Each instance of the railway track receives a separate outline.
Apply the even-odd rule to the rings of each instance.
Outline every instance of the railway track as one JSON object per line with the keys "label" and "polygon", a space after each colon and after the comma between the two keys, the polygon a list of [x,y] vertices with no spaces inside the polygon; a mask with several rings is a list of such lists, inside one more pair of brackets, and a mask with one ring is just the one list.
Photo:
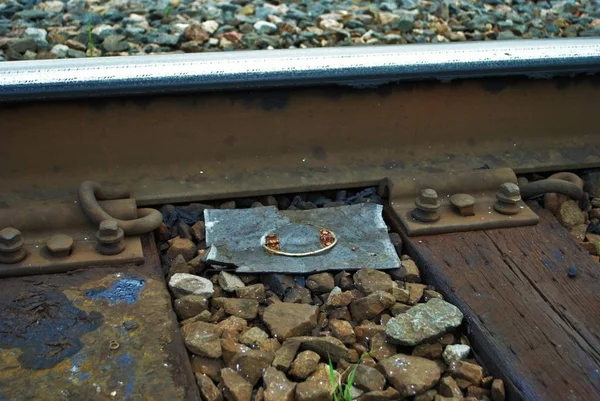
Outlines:
{"label": "railway track", "polygon": [[[598,266],[573,237],[578,225],[586,236],[596,206],[588,184],[564,174],[528,185],[557,171],[592,171],[600,165],[600,138],[595,120],[600,64],[600,38],[298,50],[0,63],[0,177],[1,281],[2,291],[0,395],[7,399],[251,399],[330,400],[334,385],[314,385],[329,374],[327,363],[331,358],[342,382],[361,358],[352,398],[362,400],[433,399],[592,400],[599,391],[600,347],[594,313],[598,311]],[[434,308],[447,323],[426,321],[436,333],[406,333],[421,309]],[[536,196],[553,191],[560,192],[554,212],[563,225],[535,202]],[[274,251],[305,255],[292,262]],[[416,366],[407,375],[393,371],[404,364]],[[298,226],[288,231],[282,220]]]}

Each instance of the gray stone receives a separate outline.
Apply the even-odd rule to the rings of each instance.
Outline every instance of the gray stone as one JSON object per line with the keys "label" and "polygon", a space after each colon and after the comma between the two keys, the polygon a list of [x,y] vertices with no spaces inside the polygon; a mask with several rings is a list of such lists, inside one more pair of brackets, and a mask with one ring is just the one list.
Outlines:
{"label": "gray stone", "polygon": [[245,285],[239,277],[233,274],[224,271],[219,273],[218,277],[218,281],[219,285],[224,291],[229,292],[235,292],[239,288],[245,287]]}
{"label": "gray stone", "polygon": [[69,49],[69,47],[65,45],[61,44],[57,44],[51,49],[51,53],[55,55],[56,57],[60,59],[65,58],[67,57],[67,53]]}
{"label": "gray stone", "polygon": [[405,313],[396,316],[389,320],[386,326],[386,335],[394,342],[402,345],[413,346],[425,341],[435,339],[442,335],[448,330],[458,327],[461,323],[463,318],[463,314],[458,308],[451,304],[438,298],[433,298],[429,302],[416,305]]}
{"label": "gray stone", "polygon": [[317,318],[319,311],[317,306],[304,304],[290,303],[275,303],[266,307],[263,313],[263,320],[274,337],[281,341],[291,337],[299,336],[310,333],[317,325]]}
{"label": "gray stone", "polygon": [[366,268],[358,271],[353,276],[355,287],[365,294],[368,295],[377,291],[383,291],[392,293],[393,281],[387,273],[373,269]]}
{"label": "gray stone", "polygon": [[182,273],[178,273],[173,275],[169,281],[169,287],[176,298],[179,298],[188,295],[198,295],[208,298],[212,296],[214,292],[213,285],[210,280],[195,275]]}
{"label": "gray stone", "polygon": [[279,30],[278,29],[277,25],[270,22],[264,21],[258,21],[254,24],[254,28],[258,34],[271,34],[275,33]]}
{"label": "gray stone", "polygon": [[18,53],[22,54],[29,50],[30,51],[36,51],[37,47],[36,43],[34,38],[21,38],[23,39],[18,39],[10,43],[10,49]]}
{"label": "gray stone", "polygon": [[468,345],[460,344],[453,345],[447,345],[442,355],[446,364],[449,365],[454,362],[456,362],[467,358],[470,352],[470,348]]}
{"label": "gray stone", "polygon": [[128,50],[130,47],[129,43],[127,43],[125,35],[112,35],[107,37],[106,37],[102,43],[102,46],[106,52],[120,52]]}

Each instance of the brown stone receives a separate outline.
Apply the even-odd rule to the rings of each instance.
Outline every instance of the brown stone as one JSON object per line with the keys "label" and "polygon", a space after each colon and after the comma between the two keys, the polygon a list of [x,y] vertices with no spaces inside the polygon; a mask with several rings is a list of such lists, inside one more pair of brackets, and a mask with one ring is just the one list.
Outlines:
{"label": "brown stone", "polygon": [[201,25],[197,24],[192,24],[187,27],[184,32],[184,35],[186,39],[195,41],[201,44],[205,43],[210,38],[210,34],[203,29]]}
{"label": "brown stone", "polygon": [[404,304],[408,304],[410,297],[410,291],[407,289],[399,287],[397,284],[392,288],[392,294],[396,300],[398,302]]}
{"label": "brown stone", "polygon": [[370,342],[370,339],[378,333],[385,333],[385,326],[378,325],[374,324],[365,324],[354,327],[354,329],[356,336],[357,341],[366,344]]}
{"label": "brown stone", "polygon": [[427,286],[422,284],[414,283],[407,283],[406,286],[410,293],[408,303],[409,305],[413,305],[417,304],[422,297],[425,289],[427,288]]}
{"label": "brown stone", "polygon": [[461,390],[455,380],[450,376],[444,376],[440,381],[438,387],[439,394],[446,397],[453,397],[462,398],[463,395]]}
{"label": "brown stone", "polygon": [[494,379],[492,376],[486,376],[485,378],[484,376],[480,384],[482,388],[491,389],[492,384]]}
{"label": "brown stone", "polygon": [[265,387],[264,392],[264,401],[294,401],[294,399],[296,384],[288,379],[284,373],[272,367],[268,367],[263,374],[263,382]]}
{"label": "brown stone", "polygon": [[188,295],[177,299],[176,298],[173,304],[174,310],[180,320],[188,319],[195,316],[208,309],[208,301],[205,297],[197,295]]}
{"label": "brown stone", "polygon": [[492,381],[491,392],[491,397],[492,401],[503,401],[506,399],[505,388],[503,381],[500,379],[496,379]]}
{"label": "brown stone", "polygon": [[[328,365],[320,363],[314,373],[304,382],[297,384],[296,388],[295,397],[295,401],[331,401],[333,390],[331,384]],[[336,381],[340,373],[334,372]]]}
{"label": "brown stone", "polygon": [[462,379],[458,378],[455,378],[455,381],[461,390],[466,391],[467,388],[473,384],[467,380]]}
{"label": "brown stone", "polygon": [[335,285],[339,287],[342,291],[351,290],[354,288],[354,285],[352,277],[349,273],[345,271],[341,271],[334,276],[334,279]]}
{"label": "brown stone", "polygon": [[222,401],[223,399],[222,395],[220,391],[213,382],[208,376],[203,374],[198,374],[200,375],[196,375],[196,381],[203,399],[207,401]]}
{"label": "brown stone", "polygon": [[405,397],[409,397],[428,390],[434,386],[440,378],[442,372],[437,363],[424,358],[410,356],[402,354],[397,354],[378,362],[377,369],[386,376],[389,383]]}
{"label": "brown stone", "polygon": [[220,370],[224,367],[222,359],[218,358],[217,359],[202,357],[195,355],[191,355],[191,362],[192,370],[195,375],[203,374],[208,376],[212,380],[217,383],[220,379]]}
{"label": "brown stone", "polygon": [[271,338],[269,338],[259,343],[258,347],[259,349],[265,351],[270,351],[274,353],[280,349],[281,345],[277,339]]}
{"label": "brown stone", "polygon": [[406,313],[412,306],[402,303],[397,302],[390,310],[393,316],[397,316],[401,314]]}
{"label": "brown stone", "polygon": [[306,287],[315,293],[325,293],[329,292],[334,288],[335,284],[333,274],[325,272],[311,275],[306,278]]}
{"label": "brown stone", "polygon": [[225,368],[221,370],[221,379],[219,383],[219,387],[223,393],[226,400],[229,401],[251,401],[252,393],[252,385],[248,382],[231,368]]}
{"label": "brown stone", "polygon": [[356,342],[356,337],[353,329],[351,324],[346,320],[340,320],[334,319],[329,321],[329,326],[332,332],[333,336],[337,338],[345,344],[351,344]]}
{"label": "brown stone", "polygon": [[485,399],[483,398],[489,399],[490,395],[490,391],[481,387],[472,385],[467,388],[467,396],[472,397],[479,399]]}
{"label": "brown stone", "polygon": [[247,331],[240,336],[239,342],[252,348],[258,347],[261,342],[269,338],[269,335],[258,327],[252,327]]}
{"label": "brown stone", "polygon": [[363,393],[363,394],[355,400],[359,401],[395,401],[403,399],[398,392],[393,387],[389,386],[386,390],[380,390],[368,392]]}
{"label": "brown stone", "polygon": [[316,369],[319,363],[320,359],[320,355],[312,351],[306,350],[308,351],[303,351],[298,354],[291,365],[288,374],[296,379],[305,379],[313,373]]}
{"label": "brown stone", "polygon": [[300,348],[304,350],[310,350],[315,352],[323,358],[328,359],[328,358],[335,362],[339,361],[341,359],[349,359],[348,350],[340,340],[332,337],[318,337],[302,336],[292,338],[301,342]]}
{"label": "brown stone", "polygon": [[275,356],[272,365],[279,370],[286,372],[289,368],[301,344],[301,341],[296,339],[286,339],[283,343],[279,349],[275,352]]}
{"label": "brown stone", "polygon": [[361,322],[375,317],[386,309],[394,305],[396,300],[391,294],[383,291],[376,291],[365,297],[354,301],[350,305],[350,311],[355,321]]}
{"label": "brown stone", "polygon": [[264,395],[264,389],[261,385],[256,391],[252,399],[252,401],[263,401],[265,400]]}
{"label": "brown stone", "polygon": [[244,353],[250,351],[250,348],[242,344],[240,344],[230,339],[226,338],[222,338],[220,341],[222,352],[222,357],[224,362],[227,367],[232,367],[231,362],[235,355],[240,353]]}
{"label": "brown stone", "polygon": [[427,289],[428,290],[424,290],[423,295],[423,300],[424,302],[428,302],[431,299],[436,298],[444,300],[443,295],[435,291]]}
{"label": "brown stone", "polygon": [[390,271],[390,275],[394,280],[398,280],[406,282],[419,283],[421,282],[420,272],[417,266],[413,260],[409,259],[407,260],[403,260],[400,268]]}
{"label": "brown stone", "polygon": [[431,389],[421,394],[417,395],[414,397],[414,401],[434,401],[436,397],[437,395],[438,397],[437,391],[433,389]]}
{"label": "brown stone", "polygon": [[252,319],[256,318],[258,312],[258,308],[259,302],[253,299],[239,298],[225,298],[223,304],[223,309],[227,314],[231,315],[245,319]]}
{"label": "brown stone", "polygon": [[201,242],[201,241],[205,240],[205,225],[204,221],[198,221],[191,226],[190,231],[193,240],[197,242]]}
{"label": "brown stone", "polygon": [[351,316],[348,308],[346,307],[336,307],[338,308],[333,308],[328,311],[327,316],[329,320],[334,320],[334,319],[350,321],[351,320]]}
{"label": "brown stone", "polygon": [[231,316],[226,319],[220,322],[216,325],[220,336],[227,332],[233,332],[240,333],[244,331],[247,327],[247,322],[245,319],[235,316]]}
{"label": "brown stone", "polygon": [[193,269],[189,266],[187,262],[184,258],[182,254],[176,256],[174,260],[171,263],[169,271],[169,276],[172,276],[173,274],[182,273],[191,274],[193,273]]}
{"label": "brown stone", "polygon": [[425,358],[430,359],[442,359],[443,348],[440,343],[434,343],[432,344],[424,343],[418,345],[413,349],[412,356],[416,356]]}
{"label": "brown stone", "polygon": [[265,291],[264,284],[257,284],[249,285],[245,287],[236,289],[236,295],[238,298],[253,299],[260,303],[265,303]]}
{"label": "brown stone", "polygon": [[434,401],[463,401],[463,398],[451,397],[446,397],[439,394],[437,394],[434,399]]}
{"label": "brown stone", "polygon": [[175,260],[178,255],[182,255],[185,261],[190,261],[196,256],[197,248],[195,244],[191,240],[178,237],[176,237],[168,241],[170,245],[165,255],[171,260]]}
{"label": "brown stone", "polygon": [[233,274],[223,271],[218,274],[218,284],[224,291],[229,292],[235,292],[239,288],[245,287],[245,285],[242,281],[237,275]]}
{"label": "brown stone", "polygon": [[[337,290],[334,288],[329,295],[325,304],[326,306],[333,307],[343,307],[347,306],[352,302],[353,296],[352,292],[348,291],[341,292],[341,290]],[[338,288],[340,287],[335,287]]]}
{"label": "brown stone", "polygon": [[210,358],[219,358],[222,354],[221,345],[216,326],[212,324],[203,322],[193,322],[182,327],[182,333],[186,347],[193,353],[200,356],[204,356]]}
{"label": "brown stone", "polygon": [[191,323],[199,321],[207,322],[211,322],[211,318],[212,316],[210,312],[211,311],[206,310],[197,315],[182,321],[180,323],[182,326]]}
{"label": "brown stone", "polygon": [[354,378],[353,386],[354,386],[366,392],[377,391],[382,391],[386,383],[385,376],[380,373],[376,368],[364,365],[353,365],[350,369],[346,369],[342,377],[342,381],[346,384],[352,371],[356,371]]}
{"label": "brown stone", "polygon": [[311,304],[312,300],[310,291],[307,288],[297,287],[289,290],[284,297],[283,302],[292,303],[296,303]]}
{"label": "brown stone", "polygon": [[375,360],[380,361],[393,355],[397,353],[396,345],[389,343],[386,339],[385,333],[375,333],[370,339],[370,351],[369,353]]}
{"label": "brown stone", "polygon": [[317,325],[317,319],[319,311],[318,307],[312,305],[302,304],[276,303],[267,307],[264,311],[263,320],[274,337],[281,341],[291,337],[299,336],[310,333]]}
{"label": "brown stone", "polygon": [[377,270],[369,268],[364,268],[356,272],[353,277],[355,287],[365,294],[368,295],[378,291],[382,291],[392,293],[393,281],[387,273]]}
{"label": "brown stone", "polygon": [[557,218],[562,225],[567,228],[571,228],[577,225],[585,223],[585,217],[583,212],[579,207],[577,202],[573,200],[568,200],[560,205],[557,216]]}
{"label": "brown stone", "polygon": [[274,353],[268,351],[254,350],[248,350],[250,351],[235,354],[228,365],[237,371],[243,378],[254,386],[262,376],[264,370],[271,365],[274,358]]}
{"label": "brown stone", "polygon": [[453,377],[462,379],[467,380],[472,384],[479,385],[483,377],[483,368],[480,366],[469,362],[463,361],[456,361],[458,362],[453,362],[449,365],[448,370],[452,375]]}

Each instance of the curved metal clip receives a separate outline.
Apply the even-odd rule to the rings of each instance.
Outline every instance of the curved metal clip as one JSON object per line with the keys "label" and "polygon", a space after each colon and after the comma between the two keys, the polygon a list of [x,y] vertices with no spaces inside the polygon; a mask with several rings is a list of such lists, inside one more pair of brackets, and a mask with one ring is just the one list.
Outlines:
{"label": "curved metal clip", "polygon": [[117,193],[109,195],[104,191],[99,183],[91,181],[85,181],[80,184],[78,191],[78,197],[80,205],[84,213],[93,223],[98,225],[102,220],[115,220],[123,231],[125,235],[139,235],[151,232],[160,226],[162,219],[162,214],[157,210],[149,208],[141,208],[137,210],[138,218],[133,220],[119,220],[108,214],[101,206],[97,200],[117,199],[129,197],[128,193]]}

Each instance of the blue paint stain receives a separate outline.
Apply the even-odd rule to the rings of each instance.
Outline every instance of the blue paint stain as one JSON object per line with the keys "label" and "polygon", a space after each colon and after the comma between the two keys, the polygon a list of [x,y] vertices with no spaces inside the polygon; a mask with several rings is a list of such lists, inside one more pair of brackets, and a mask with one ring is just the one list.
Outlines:
{"label": "blue paint stain", "polygon": [[123,302],[128,304],[132,304],[137,301],[140,292],[145,285],[145,280],[137,278],[121,278],[112,283],[111,288],[97,288],[91,289],[86,292],[86,296],[87,296],[94,300],[99,299],[105,299],[113,304]]}
{"label": "blue paint stain", "polygon": [[125,400],[130,400],[133,394],[134,388],[135,377],[131,368],[133,361],[133,356],[127,353],[120,355],[116,358],[117,363],[120,367],[124,368],[125,372],[124,376],[126,377],[126,381],[127,383],[125,387]]}

